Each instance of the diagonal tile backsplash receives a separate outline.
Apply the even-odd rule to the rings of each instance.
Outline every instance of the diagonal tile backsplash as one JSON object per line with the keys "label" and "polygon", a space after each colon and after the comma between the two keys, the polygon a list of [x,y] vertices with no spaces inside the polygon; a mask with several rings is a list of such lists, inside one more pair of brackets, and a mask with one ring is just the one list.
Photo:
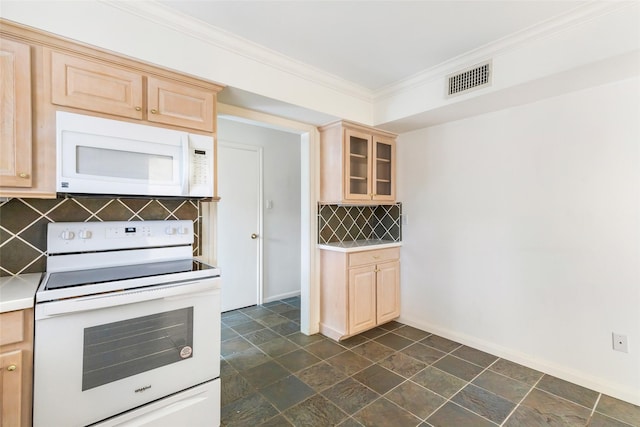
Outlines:
{"label": "diagonal tile backsplash", "polygon": [[318,204],[318,243],[322,244],[353,241],[357,240],[376,239],[388,240],[396,242],[401,241],[401,202],[391,205],[363,206],[351,206],[324,204]]}
{"label": "diagonal tile backsplash", "polygon": [[194,221],[194,255],[200,255],[201,219],[199,201],[195,200],[175,199],[82,198],[34,199],[14,198],[0,204],[0,277],[24,273],[44,272],[46,268],[46,229],[49,222],[127,221],[166,220],[177,219]]}

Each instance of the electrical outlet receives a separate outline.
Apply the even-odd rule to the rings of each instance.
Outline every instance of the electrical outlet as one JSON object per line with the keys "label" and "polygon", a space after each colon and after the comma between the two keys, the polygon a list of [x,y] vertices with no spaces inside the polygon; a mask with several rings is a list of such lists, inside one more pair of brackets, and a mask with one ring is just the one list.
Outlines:
{"label": "electrical outlet", "polygon": [[618,334],[614,332],[613,334],[612,332],[613,346],[613,350],[628,353],[628,345],[627,336],[622,334]]}

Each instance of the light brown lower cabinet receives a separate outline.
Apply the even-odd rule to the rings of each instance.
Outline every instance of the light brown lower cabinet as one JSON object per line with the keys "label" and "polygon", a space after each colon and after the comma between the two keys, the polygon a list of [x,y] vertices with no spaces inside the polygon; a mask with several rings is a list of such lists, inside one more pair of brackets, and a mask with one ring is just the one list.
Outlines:
{"label": "light brown lower cabinet", "polygon": [[0,316],[0,426],[7,427],[26,427],[31,426],[32,400],[33,357],[33,309],[4,312]]}
{"label": "light brown lower cabinet", "polygon": [[320,331],[325,335],[336,340],[344,339],[399,317],[400,313],[400,264],[399,260],[400,248],[375,249],[348,253],[321,249],[321,308]]}

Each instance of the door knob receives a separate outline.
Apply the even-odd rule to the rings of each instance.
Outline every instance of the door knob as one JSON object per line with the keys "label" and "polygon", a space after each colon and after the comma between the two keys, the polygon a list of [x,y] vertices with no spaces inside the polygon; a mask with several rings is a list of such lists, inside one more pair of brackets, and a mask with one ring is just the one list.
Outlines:
{"label": "door knob", "polygon": [[251,239],[257,239],[258,235],[259,234],[253,233],[251,235]]}

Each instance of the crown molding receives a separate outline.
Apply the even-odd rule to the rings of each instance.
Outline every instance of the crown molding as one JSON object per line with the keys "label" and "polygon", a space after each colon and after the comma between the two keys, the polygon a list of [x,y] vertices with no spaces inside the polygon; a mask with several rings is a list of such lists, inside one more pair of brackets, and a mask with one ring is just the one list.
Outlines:
{"label": "crown molding", "polygon": [[391,97],[400,92],[409,91],[436,79],[440,79],[463,68],[469,67],[490,59],[500,54],[517,49],[524,44],[546,38],[575,26],[584,24],[614,11],[631,6],[638,3],[632,0],[616,1],[612,2],[593,0],[586,4],[577,7],[563,14],[537,24],[452,58],[437,65],[372,92],[372,97],[375,102]]}
{"label": "crown molding", "polygon": [[207,24],[154,1],[120,1],[98,0],[104,4],[178,32],[182,33],[216,47],[286,73],[344,94],[368,102],[372,102],[372,91],[366,88],[286,56],[280,53],[221,29]]}
{"label": "crown molding", "polygon": [[376,90],[371,90],[291,58],[258,44],[174,10],[153,0],[137,1],[121,1],[97,0],[107,5],[143,19],[182,33],[216,47],[259,63],[351,97],[373,104],[441,78],[458,70],[484,61],[506,52],[516,50],[524,44],[550,37],[558,33],[589,22],[607,14],[637,4],[635,0],[610,1],[592,0],[565,13],[452,58],[437,65],[406,78]]}

